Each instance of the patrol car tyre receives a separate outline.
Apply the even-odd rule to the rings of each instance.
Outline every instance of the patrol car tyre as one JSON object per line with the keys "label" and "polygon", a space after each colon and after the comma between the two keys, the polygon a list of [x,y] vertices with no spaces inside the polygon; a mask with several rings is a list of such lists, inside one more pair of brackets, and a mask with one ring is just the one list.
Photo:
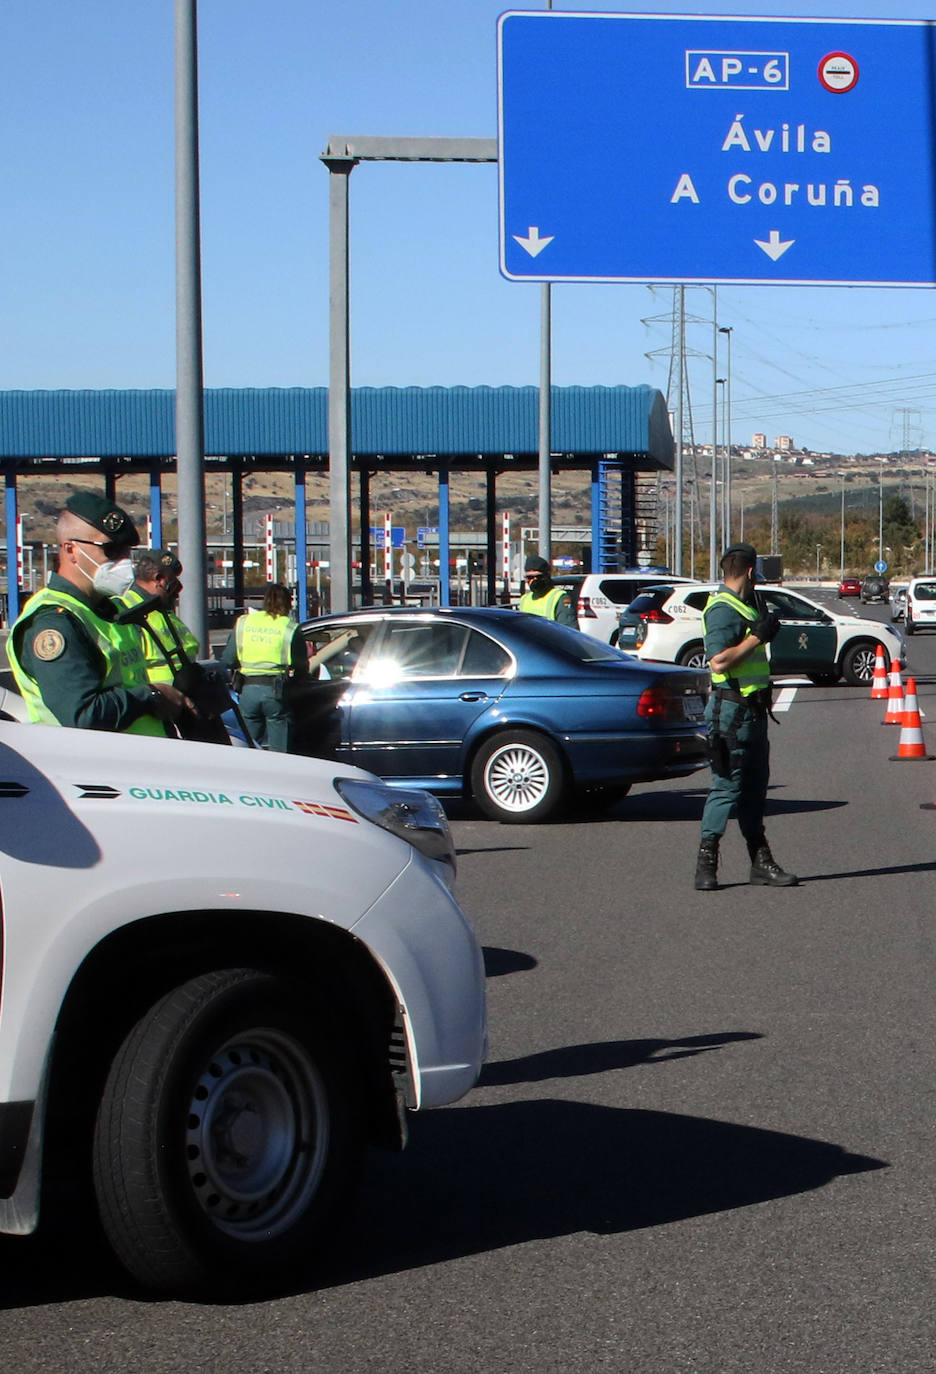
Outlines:
{"label": "patrol car tyre", "polygon": [[685,647],[680,653],[676,661],[678,665],[699,670],[706,668],[706,661],[703,642],[699,641]]}
{"label": "patrol car tyre", "polygon": [[849,685],[856,686],[869,686],[873,679],[876,655],[876,644],[869,641],[863,641],[848,647],[842,659],[842,674]]}
{"label": "patrol car tyre", "polygon": [[506,823],[531,823],[543,821],[557,810],[563,799],[566,783],[562,758],[549,740],[533,731],[508,730],[491,737],[479,749],[471,768],[471,785],[474,798],[481,810],[490,818]]}
{"label": "patrol car tyre", "polygon": [[104,1231],[119,1261],[145,1286],[165,1291],[256,1291],[313,1261],[358,1174],[361,1145],[350,1072],[340,1061],[313,1010],[317,999],[288,981],[246,968],[210,971],[175,988],[154,1005],[128,1034],[110,1069],[98,1114],[93,1143],[94,1182]]}

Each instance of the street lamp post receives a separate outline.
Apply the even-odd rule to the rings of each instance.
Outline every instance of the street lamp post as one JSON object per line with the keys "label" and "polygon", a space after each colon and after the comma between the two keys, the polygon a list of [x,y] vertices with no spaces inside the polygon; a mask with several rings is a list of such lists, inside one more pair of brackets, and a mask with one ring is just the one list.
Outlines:
{"label": "street lamp post", "polygon": [[727,353],[726,379],[724,396],[725,426],[724,483],[723,496],[724,522],[724,546],[731,544],[731,378],[732,374],[731,353],[731,343],[733,327],[719,327],[719,333],[726,335],[728,344]]}
{"label": "street lamp post", "polygon": [[841,483],[841,509],[840,532],[840,581],[844,579],[845,573],[845,473],[840,471]]}
{"label": "street lamp post", "polygon": [[[722,500],[720,506],[721,549],[727,547],[730,542],[727,535],[727,526],[724,485],[725,481],[725,460],[723,457],[721,482],[722,490]],[[723,448],[725,441],[725,412],[726,378],[718,377],[716,381],[716,388],[721,387],[722,446]],[[713,465],[713,487],[716,483],[716,474],[718,467],[718,446],[716,445],[715,455]]]}
{"label": "street lamp post", "polygon": [[879,548],[878,561],[883,561],[883,481],[884,461],[883,456],[880,460],[879,479]]}
{"label": "street lamp post", "polygon": [[817,543],[816,548],[816,579],[818,584],[820,578],[820,556],[822,547],[821,543]]}

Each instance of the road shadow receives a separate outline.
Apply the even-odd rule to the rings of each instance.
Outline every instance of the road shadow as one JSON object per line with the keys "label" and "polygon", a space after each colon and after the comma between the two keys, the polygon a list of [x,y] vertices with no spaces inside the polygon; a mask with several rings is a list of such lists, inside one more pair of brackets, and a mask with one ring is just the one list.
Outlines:
{"label": "road shadow", "polygon": [[757,1032],[726,1032],[674,1040],[650,1039],[595,1042],[580,1045],[566,1046],[518,1058],[486,1063],[482,1071],[480,1085],[487,1086],[537,1082],[557,1078],[577,1077],[708,1053],[726,1044],[763,1038]]}
{"label": "road shadow", "polygon": [[927,873],[936,871],[936,861],[929,861],[899,865],[885,866],[855,870],[837,871],[831,873],[803,874],[798,875],[800,883],[839,880],[853,878],[878,877],[902,874]]}
{"label": "road shadow", "polygon": [[[884,1161],[862,1156],[827,1142],[705,1118],[553,1100],[439,1109],[414,1120],[410,1148],[401,1156],[373,1153],[355,1217],[338,1227],[339,1239],[323,1247],[322,1269],[296,1277],[288,1290],[295,1293],[340,1286],[515,1245],[582,1232],[607,1236],[757,1204],[822,1188],[841,1176],[887,1167]],[[0,1265],[4,1274],[0,1310],[110,1294],[137,1300],[147,1297],[125,1280],[85,1227],[61,1234],[56,1242],[0,1238]]]}
{"label": "road shadow", "polygon": [[[661,791],[632,794],[607,813],[605,819],[625,818],[630,822],[647,822],[700,821],[708,791],[707,787],[677,791]],[[797,799],[776,796],[772,787],[768,794],[766,815],[777,816],[823,812],[846,807],[850,803],[844,799]]]}
{"label": "road shadow", "polygon": [[538,967],[538,961],[527,953],[506,948],[483,946],[482,951],[486,977],[491,978],[530,970]]}
{"label": "road shadow", "polygon": [[807,1138],[696,1117],[554,1100],[433,1111],[415,1123],[411,1147],[390,1172],[383,1163],[371,1176],[351,1239],[356,1253],[329,1282],[339,1284],[517,1244],[579,1232],[611,1235],[747,1206],[823,1187],[839,1176],[886,1167],[885,1162],[854,1154],[839,1146]]}

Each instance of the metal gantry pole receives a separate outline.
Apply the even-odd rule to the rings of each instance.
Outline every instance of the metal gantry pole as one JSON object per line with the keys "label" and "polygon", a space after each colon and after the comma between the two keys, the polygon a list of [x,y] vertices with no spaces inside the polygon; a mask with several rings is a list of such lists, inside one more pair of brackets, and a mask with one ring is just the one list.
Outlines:
{"label": "metal gantry pole", "polygon": [[329,456],[329,542],[330,608],[332,613],[346,611],[351,607],[350,441],[351,417],[349,311],[349,180],[356,161],[353,157],[322,157],[329,171],[330,274],[329,279],[329,336],[330,340],[328,418]]}
{"label": "metal gantry pole", "polygon": [[208,650],[206,583],[206,531],[203,469],[204,465],[203,361],[202,356],[197,75],[197,0],[175,0],[175,160],[176,296],[176,447],[178,482],[179,557],[185,569],[185,586],[181,596],[181,613],[205,654]]}
{"label": "metal gantry pole", "polygon": [[[551,284],[545,281],[541,287],[540,361],[538,411],[538,497],[539,555],[551,563]],[[593,533],[592,546],[592,569],[595,569],[595,541]],[[545,9],[552,10],[552,0],[545,0]]]}
{"label": "metal gantry pole", "polygon": [[685,285],[678,285],[676,293],[678,316],[678,370],[675,455],[675,492],[673,572],[681,576],[683,572],[683,400],[685,357]]}
{"label": "metal gantry pole", "polygon": [[717,535],[717,480],[718,458],[718,339],[719,329],[717,321],[717,285],[713,290],[713,408],[712,455],[709,518],[709,580],[714,582],[717,578],[718,564]]}
{"label": "metal gantry pole", "polygon": [[[541,290],[541,314],[540,363],[538,409],[538,495],[539,551],[541,557],[551,561],[551,288],[549,283],[543,283]],[[596,552],[593,538],[592,565],[594,569]]]}

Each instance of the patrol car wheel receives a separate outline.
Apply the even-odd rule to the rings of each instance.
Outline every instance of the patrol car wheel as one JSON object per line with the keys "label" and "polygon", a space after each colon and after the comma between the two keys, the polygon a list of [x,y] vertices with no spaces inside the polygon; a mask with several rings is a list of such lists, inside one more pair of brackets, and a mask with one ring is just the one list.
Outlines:
{"label": "patrol car wheel", "polygon": [[842,674],[850,686],[869,686],[873,679],[876,655],[876,646],[869,642],[863,642],[851,646],[844,655],[842,661]]}
{"label": "patrol car wheel", "polygon": [[483,744],[476,755],[471,772],[472,791],[477,804],[487,816],[505,823],[530,823],[542,821],[558,809],[565,791],[565,779],[562,761],[557,750],[546,738],[531,731],[516,730],[496,735]]}
{"label": "patrol car wheel", "polygon": [[706,667],[706,659],[702,642],[697,642],[686,647],[681,651],[676,661],[681,666],[700,670]]}
{"label": "patrol car wheel", "polygon": [[308,1009],[312,998],[284,981],[249,969],[211,971],[179,986],[154,1005],[128,1035],[111,1068],[99,1110],[94,1139],[94,1180],[104,1232],[121,1263],[145,1286],[172,1291],[265,1286],[313,1257],[357,1173],[360,1148],[353,1097],[344,1083],[354,1075],[343,1071]]}

